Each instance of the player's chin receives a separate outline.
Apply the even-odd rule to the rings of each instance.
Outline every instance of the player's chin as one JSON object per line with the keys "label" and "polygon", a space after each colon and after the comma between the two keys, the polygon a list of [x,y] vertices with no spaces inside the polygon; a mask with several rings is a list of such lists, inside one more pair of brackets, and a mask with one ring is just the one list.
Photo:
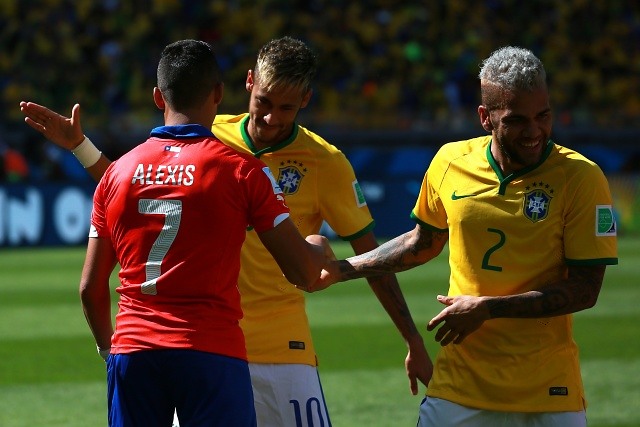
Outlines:
{"label": "player's chin", "polygon": [[261,126],[258,130],[258,134],[261,141],[270,145],[277,143],[283,140],[282,135],[279,128],[271,126]]}
{"label": "player's chin", "polygon": [[520,159],[522,164],[529,166],[535,164],[539,162],[542,156],[544,148],[543,144],[539,143],[533,146],[529,145],[520,145],[518,150]]}

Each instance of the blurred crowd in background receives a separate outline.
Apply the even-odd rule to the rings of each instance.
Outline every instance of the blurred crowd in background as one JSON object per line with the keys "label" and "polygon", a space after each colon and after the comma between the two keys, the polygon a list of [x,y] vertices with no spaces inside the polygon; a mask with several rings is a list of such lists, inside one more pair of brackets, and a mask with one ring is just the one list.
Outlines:
{"label": "blurred crowd in background", "polygon": [[163,121],[151,98],[158,58],[164,46],[179,39],[196,38],[213,44],[225,75],[225,95],[220,113],[246,112],[248,96],[243,87],[247,71],[254,66],[257,50],[270,39],[287,35],[304,40],[317,52],[320,62],[311,104],[300,114],[300,122],[313,130],[374,130],[416,132],[478,128],[476,109],[479,99],[478,71],[481,60],[498,47],[509,44],[529,48],[544,61],[548,73],[557,129],[584,128],[597,133],[640,128],[640,2],[625,0],[486,0],[482,1],[446,0],[422,1],[373,0],[366,1],[310,0],[285,1],[275,0],[12,0],[0,2],[0,137],[0,180],[51,179],[86,176],[72,158],[25,125],[18,105],[22,99],[42,103],[70,116],[71,105],[81,103],[85,133],[114,158],[145,137],[150,129]]}

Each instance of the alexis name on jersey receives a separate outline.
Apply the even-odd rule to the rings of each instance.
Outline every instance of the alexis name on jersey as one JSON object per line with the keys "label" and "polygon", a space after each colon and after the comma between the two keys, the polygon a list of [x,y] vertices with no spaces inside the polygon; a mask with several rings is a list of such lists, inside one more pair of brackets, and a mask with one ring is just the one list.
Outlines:
{"label": "alexis name on jersey", "polygon": [[194,164],[182,165],[168,165],[138,164],[134,173],[132,180],[132,184],[151,185],[151,184],[166,185],[178,185],[191,186],[194,182],[194,173],[196,168]]}

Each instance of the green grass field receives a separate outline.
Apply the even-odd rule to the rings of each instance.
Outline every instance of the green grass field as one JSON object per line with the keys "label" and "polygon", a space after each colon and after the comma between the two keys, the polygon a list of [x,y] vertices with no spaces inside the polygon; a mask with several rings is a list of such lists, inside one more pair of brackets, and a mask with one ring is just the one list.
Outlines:
{"label": "green grass field", "polygon": [[[83,248],[58,248],[54,249],[16,249],[0,251],[0,427],[93,427],[106,425],[106,390],[104,366],[95,351],[94,343],[81,311],[77,288],[84,252]],[[337,427],[414,426],[421,397],[410,394],[404,368],[405,347],[398,333],[363,280],[340,284],[308,297],[308,310],[320,359],[320,371],[333,424]],[[640,415],[634,406],[640,402],[640,316],[640,239],[620,238],[620,265],[608,269],[604,287],[596,308],[575,315],[575,336],[581,348],[581,359],[589,407],[589,427],[619,426],[640,427]],[[441,308],[435,301],[436,292],[446,292],[448,272],[445,256],[441,257],[429,264],[400,274],[399,278],[406,298],[431,354],[438,351],[432,336],[423,326]],[[345,244],[335,243],[338,255],[349,255]]]}

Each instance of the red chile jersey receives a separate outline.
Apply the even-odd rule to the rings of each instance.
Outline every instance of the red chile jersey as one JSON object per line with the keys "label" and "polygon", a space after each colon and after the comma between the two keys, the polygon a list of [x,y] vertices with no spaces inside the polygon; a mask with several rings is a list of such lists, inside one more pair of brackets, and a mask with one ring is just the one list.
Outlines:
{"label": "red chile jersey", "polygon": [[237,285],[240,266],[240,252],[248,225],[259,232],[268,231],[289,215],[279,188],[265,164],[248,154],[241,154],[220,142],[207,128],[197,125],[159,127],[152,130],[150,138],[110,165],[95,191],[90,237],[110,238],[120,264],[118,293],[120,298],[111,353],[130,353],[135,351],[165,348],[180,348],[198,350],[246,359],[245,341],[238,322],[242,315]]}

